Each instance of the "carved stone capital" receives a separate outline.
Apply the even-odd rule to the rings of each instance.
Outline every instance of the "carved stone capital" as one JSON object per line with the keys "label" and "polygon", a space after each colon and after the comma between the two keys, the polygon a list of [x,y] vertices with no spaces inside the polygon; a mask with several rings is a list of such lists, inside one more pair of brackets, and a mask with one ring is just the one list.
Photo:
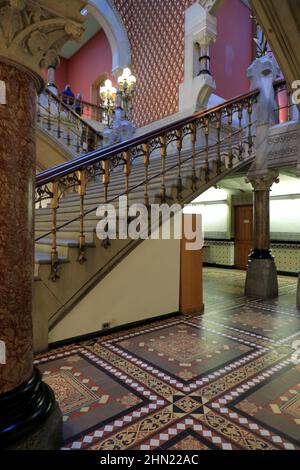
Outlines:
{"label": "carved stone capital", "polygon": [[251,183],[254,189],[254,191],[269,191],[271,187],[274,183],[279,183],[279,171],[275,170],[270,170],[261,174],[248,174],[247,179],[246,178],[247,183]]}
{"label": "carved stone capital", "polygon": [[198,3],[195,3],[186,10],[185,17],[185,35],[191,37],[193,43],[198,43],[200,47],[207,46],[212,42],[216,41],[217,33],[217,21],[215,17],[209,14],[209,12]]}
{"label": "carved stone capital", "polygon": [[0,60],[14,65],[32,75],[35,80],[38,90],[42,89],[44,85],[43,69],[57,64],[59,51],[68,40],[79,40],[84,31],[82,24],[85,18],[79,13],[85,3],[81,0],[65,0],[61,2],[57,0],[0,0]]}
{"label": "carved stone capital", "polygon": [[213,15],[215,15],[216,14],[218,9],[220,8],[223,3],[224,0],[199,0],[199,2],[203,8],[205,8],[206,11]]}
{"label": "carved stone capital", "polygon": [[211,42],[215,42],[217,37],[216,19],[212,16],[208,14],[207,14],[206,18],[202,21],[199,27],[198,31],[195,32],[193,37],[194,43],[198,43],[200,47],[206,46],[210,45]]}

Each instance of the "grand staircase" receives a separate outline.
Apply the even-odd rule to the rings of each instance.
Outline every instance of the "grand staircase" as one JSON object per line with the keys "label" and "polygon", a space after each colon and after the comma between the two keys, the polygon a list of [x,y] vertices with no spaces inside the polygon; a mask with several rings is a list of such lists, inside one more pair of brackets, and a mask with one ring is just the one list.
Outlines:
{"label": "grand staircase", "polygon": [[49,330],[55,327],[84,296],[142,241],[116,239],[98,240],[96,233],[96,226],[100,219],[96,214],[97,207],[104,203],[113,203],[118,211],[119,196],[123,196],[128,206],[133,203],[144,203],[148,208],[151,203],[186,204],[229,174],[250,165],[254,157],[255,122],[253,122],[253,110],[259,91],[254,91],[229,101],[212,109],[200,113],[148,134],[106,149],[99,149],[59,166],[38,174],[36,178],[35,259],[34,309],[35,349],[40,350],[47,348]]}

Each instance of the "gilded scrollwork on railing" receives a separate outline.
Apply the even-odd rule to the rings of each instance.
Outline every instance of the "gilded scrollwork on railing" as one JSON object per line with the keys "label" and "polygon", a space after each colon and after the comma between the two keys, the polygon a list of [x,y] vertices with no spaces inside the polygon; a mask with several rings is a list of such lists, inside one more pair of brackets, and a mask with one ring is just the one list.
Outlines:
{"label": "gilded scrollwork on railing", "polygon": [[130,151],[131,161],[132,163],[136,160],[143,157],[144,153],[143,152],[143,146],[142,144],[131,148]]}
{"label": "gilded scrollwork on railing", "polygon": [[78,174],[79,173],[75,172],[62,177],[58,180],[58,199],[60,200],[62,197],[71,192],[74,192],[79,184],[79,179]]}
{"label": "gilded scrollwork on railing", "polygon": [[41,186],[36,188],[35,193],[35,204],[39,204],[39,207],[42,207],[42,202],[48,200],[52,198],[53,194],[50,189],[48,184]]}
{"label": "gilded scrollwork on railing", "polygon": [[155,137],[157,138],[150,139],[149,144],[149,153],[150,155],[154,153],[155,151],[160,150],[162,146],[161,139],[160,137]]}
{"label": "gilded scrollwork on railing", "polygon": [[86,173],[86,178],[87,184],[92,181],[96,181],[97,177],[102,176],[104,173],[103,164],[102,166],[102,161],[101,161],[89,166],[88,165],[85,169]]}

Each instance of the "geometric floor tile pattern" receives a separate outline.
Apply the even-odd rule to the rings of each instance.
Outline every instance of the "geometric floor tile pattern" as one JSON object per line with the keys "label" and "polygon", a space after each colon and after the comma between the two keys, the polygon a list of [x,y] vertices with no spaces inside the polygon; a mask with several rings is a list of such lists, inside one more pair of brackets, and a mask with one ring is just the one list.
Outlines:
{"label": "geometric floor tile pattern", "polygon": [[275,301],[248,300],[243,295],[244,272],[205,269],[205,311],[203,315],[175,316],[169,319],[119,332],[74,346],[67,346],[36,358],[36,362],[43,374],[45,380],[53,389],[63,414],[64,424],[64,449],[113,450],[273,450],[300,450],[300,366],[295,359],[294,343],[300,335],[300,314],[295,307],[296,278],[280,278],[280,298]]}

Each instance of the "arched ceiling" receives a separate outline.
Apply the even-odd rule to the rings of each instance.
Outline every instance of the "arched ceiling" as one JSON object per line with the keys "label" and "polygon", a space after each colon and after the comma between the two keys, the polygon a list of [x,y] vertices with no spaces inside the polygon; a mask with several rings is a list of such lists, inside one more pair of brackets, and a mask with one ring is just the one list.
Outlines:
{"label": "arched ceiling", "polygon": [[112,0],[89,0],[82,12],[86,15],[85,27],[86,25],[86,33],[80,42],[70,42],[62,49],[61,53],[62,57],[69,58],[73,55],[89,40],[101,29],[103,29],[106,35],[112,50],[112,58],[113,62],[112,67],[112,71],[116,76],[125,67],[131,64],[131,54],[129,42],[126,29],[123,24],[121,17],[116,9]]}

